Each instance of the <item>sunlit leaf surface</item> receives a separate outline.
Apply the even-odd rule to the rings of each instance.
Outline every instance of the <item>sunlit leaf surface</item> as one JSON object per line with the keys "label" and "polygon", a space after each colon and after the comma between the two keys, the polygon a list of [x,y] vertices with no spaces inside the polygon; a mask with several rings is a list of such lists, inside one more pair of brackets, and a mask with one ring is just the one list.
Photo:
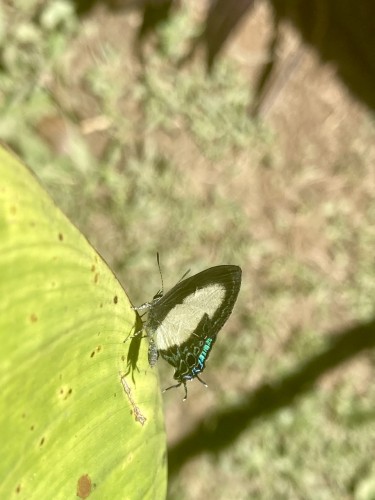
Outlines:
{"label": "sunlit leaf surface", "polygon": [[29,170],[5,150],[0,150],[0,373],[1,395],[0,421],[1,445],[0,478],[0,498],[25,498],[29,499],[58,498],[164,498],[166,485],[165,439],[157,372],[147,366],[147,342],[136,339],[123,341],[137,329],[135,314],[121,285],[102,259],[80,233],[58,209]]}

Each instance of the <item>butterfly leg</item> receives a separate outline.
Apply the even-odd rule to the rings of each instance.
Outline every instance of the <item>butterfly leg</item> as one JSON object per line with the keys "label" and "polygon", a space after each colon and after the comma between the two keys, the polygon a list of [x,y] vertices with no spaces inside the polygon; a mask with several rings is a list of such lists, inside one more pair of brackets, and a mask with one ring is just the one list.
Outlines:
{"label": "butterfly leg", "polygon": [[163,393],[172,388],[178,388],[183,383],[185,391],[185,395],[183,399],[184,402],[187,398],[187,389],[186,382],[184,381],[174,385],[173,385],[167,388],[162,391]]}
{"label": "butterfly leg", "polygon": [[123,342],[124,343],[126,343],[129,338],[131,339],[138,338],[140,336],[140,338],[145,338],[148,336],[146,335],[139,336],[143,332],[144,328],[143,323],[141,328],[140,328],[132,335],[129,334]]}
{"label": "butterfly leg", "polygon": [[197,374],[196,377],[205,387],[208,387],[207,383],[205,383]]}

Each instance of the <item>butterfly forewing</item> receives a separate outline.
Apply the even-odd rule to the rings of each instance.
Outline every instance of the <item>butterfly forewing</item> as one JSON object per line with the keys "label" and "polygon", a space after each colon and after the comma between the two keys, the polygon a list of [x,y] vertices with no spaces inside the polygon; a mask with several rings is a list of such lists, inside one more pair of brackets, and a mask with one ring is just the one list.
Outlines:
{"label": "butterfly forewing", "polygon": [[[161,322],[157,325],[154,333],[156,342],[159,349],[167,349],[174,345],[179,345],[189,339],[192,334],[196,329],[205,314],[212,321],[216,312],[222,305],[226,296],[226,292],[224,287],[218,284],[209,284],[204,287],[197,288],[186,296],[181,302],[175,302],[173,307],[167,307],[162,311],[166,313]],[[160,321],[158,315],[156,320]]]}
{"label": "butterfly forewing", "polygon": [[241,280],[241,269],[236,266],[224,265],[208,269],[179,283],[162,297],[155,307],[150,310],[146,328],[153,336],[158,349],[165,350],[175,345],[180,345],[188,340],[194,333],[200,324],[201,320],[205,316],[204,326],[205,331],[209,331],[212,336],[219,331],[229,316],[232,310],[239,291]]}

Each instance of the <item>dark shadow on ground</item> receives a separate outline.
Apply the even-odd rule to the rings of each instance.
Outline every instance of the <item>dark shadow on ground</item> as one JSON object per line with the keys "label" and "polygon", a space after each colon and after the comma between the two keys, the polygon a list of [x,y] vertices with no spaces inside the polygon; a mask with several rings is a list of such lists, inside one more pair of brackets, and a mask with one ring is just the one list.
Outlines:
{"label": "dark shadow on ground", "polygon": [[170,449],[168,459],[170,476],[176,475],[183,465],[193,457],[204,452],[220,452],[234,441],[258,419],[294,403],[296,399],[311,390],[318,379],[341,364],[350,360],[362,352],[375,346],[375,317],[372,321],[354,326],[343,333],[332,335],[328,346],[323,350],[303,363],[291,373],[280,380],[261,385],[258,389],[245,396],[242,403],[205,416],[196,428]]}
{"label": "dark shadow on ground", "polygon": [[375,94],[373,90],[375,83],[375,53],[372,49],[375,45],[375,31],[374,27],[375,11],[375,2],[371,0],[364,0],[357,3],[350,0],[331,0],[325,3],[318,0],[269,0],[274,10],[276,27],[282,20],[290,21],[299,32],[303,40],[317,51],[322,61],[333,62],[340,78],[355,97],[372,109],[375,109]]}
{"label": "dark shadow on ground", "polygon": [[[315,49],[322,61],[333,62],[339,76],[354,96],[370,108],[375,110],[375,94],[373,90],[375,83],[375,31],[374,27],[375,11],[375,1],[365,0],[359,3],[348,0],[331,0],[326,2],[319,0],[268,0],[274,15],[274,26],[268,50],[268,59],[255,86],[256,102],[252,111],[253,116],[257,114],[257,109],[261,107],[262,95],[276,61],[278,51],[280,24],[285,21],[293,25],[300,35],[302,40]],[[192,57],[199,45],[205,47],[207,68],[211,70],[226,42],[235,31],[245,17],[251,14],[254,6],[254,0],[239,0],[232,2],[225,0],[216,0],[211,3],[205,19],[202,33],[192,44],[181,62],[186,62]]]}
{"label": "dark shadow on ground", "polygon": [[[375,92],[373,91],[375,83],[375,31],[374,27],[375,11],[375,0],[364,0],[356,3],[351,0],[268,0],[274,14],[274,31],[269,48],[269,60],[262,72],[255,91],[256,99],[253,114],[261,107],[262,94],[270,74],[270,66],[274,65],[277,55],[279,24],[285,20],[294,26],[304,41],[316,50],[322,61],[333,62],[339,76],[354,96],[370,108],[375,110]],[[246,17],[251,14],[255,4],[254,0],[237,0],[233,2],[226,0],[213,0],[210,5],[202,25],[202,33],[193,41],[186,55],[182,58],[181,63],[187,62],[192,56],[199,45],[203,46],[206,52],[206,62],[208,70],[212,68],[226,42]],[[179,0],[71,0],[79,15],[86,15],[100,4],[112,11],[129,10],[139,10],[142,20],[135,38],[140,43],[162,23],[167,21],[177,10],[180,4]],[[134,49],[141,54],[141,49]]]}

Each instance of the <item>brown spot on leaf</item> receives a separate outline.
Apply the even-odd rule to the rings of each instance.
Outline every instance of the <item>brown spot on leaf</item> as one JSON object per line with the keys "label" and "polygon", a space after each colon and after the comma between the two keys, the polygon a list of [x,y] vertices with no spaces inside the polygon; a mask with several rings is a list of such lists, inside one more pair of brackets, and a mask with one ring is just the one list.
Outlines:
{"label": "brown spot on leaf", "polygon": [[40,441],[40,446],[44,446],[43,445],[45,441],[45,439],[43,436]]}
{"label": "brown spot on leaf", "polygon": [[113,300],[114,304],[117,304],[118,302],[118,297],[116,296],[115,295]]}
{"label": "brown spot on leaf", "polygon": [[91,267],[91,272],[94,272],[96,269],[95,265],[93,264]]}
{"label": "brown spot on leaf", "polygon": [[100,345],[96,347],[96,349],[91,352],[90,357],[92,358],[94,357],[96,353],[98,353],[102,350],[102,346]]}
{"label": "brown spot on leaf", "polygon": [[35,430],[34,429],[34,425],[31,425],[30,428],[31,431]]}
{"label": "brown spot on leaf", "polygon": [[77,496],[84,499],[88,497],[90,495],[92,488],[92,484],[89,475],[85,474],[80,477],[77,482]]}
{"label": "brown spot on leaf", "polygon": [[63,241],[64,237],[62,233],[59,233],[58,237],[60,241]]}
{"label": "brown spot on leaf", "polygon": [[33,324],[34,323],[38,321],[38,318],[36,314],[34,313],[33,312],[30,316],[30,320]]}
{"label": "brown spot on leaf", "polygon": [[20,493],[21,489],[21,485],[18,485],[16,488],[15,492],[18,494]]}
{"label": "brown spot on leaf", "polygon": [[66,400],[72,393],[72,388],[62,387],[61,386],[59,393],[60,398],[64,400]]}
{"label": "brown spot on leaf", "polygon": [[97,283],[99,278],[99,273],[96,273],[94,277],[94,283]]}
{"label": "brown spot on leaf", "polygon": [[100,308],[103,308],[103,303],[100,303]]}

